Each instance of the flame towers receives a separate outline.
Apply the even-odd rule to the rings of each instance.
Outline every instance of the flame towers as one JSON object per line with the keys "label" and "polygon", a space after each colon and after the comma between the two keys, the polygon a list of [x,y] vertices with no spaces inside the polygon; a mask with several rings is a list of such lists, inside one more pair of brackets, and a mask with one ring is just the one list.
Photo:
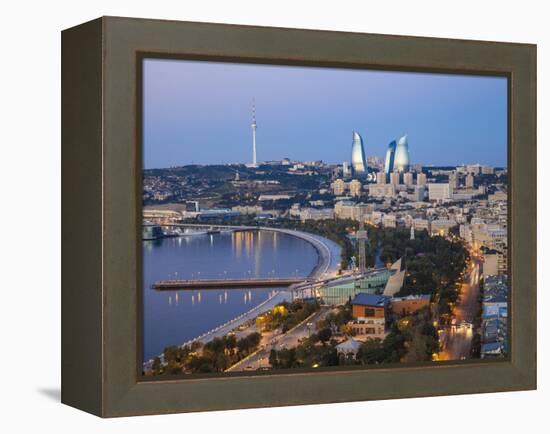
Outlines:
{"label": "flame towers", "polygon": [[365,174],[367,171],[367,166],[363,144],[363,141],[360,135],[355,131],[353,131],[353,136],[351,158],[351,163],[354,174]]}
{"label": "flame towers", "polygon": [[394,166],[394,170],[401,173],[409,171],[409,155],[407,137],[406,135],[402,136],[397,143],[395,153]]}
{"label": "flame towers", "polygon": [[406,134],[400,138],[398,142],[392,141],[388,146],[386,155],[385,168],[385,173],[388,174],[392,172],[397,172],[401,173],[409,171],[410,163],[407,138]]}
{"label": "flame towers", "polygon": [[388,174],[392,172],[393,172],[394,163],[396,146],[396,142],[394,139],[388,146],[385,163],[385,173]]}

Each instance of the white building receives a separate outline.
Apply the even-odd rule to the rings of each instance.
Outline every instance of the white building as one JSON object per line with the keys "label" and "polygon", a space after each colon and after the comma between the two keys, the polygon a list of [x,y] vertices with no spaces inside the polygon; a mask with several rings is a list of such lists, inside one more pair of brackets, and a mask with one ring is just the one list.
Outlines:
{"label": "white building", "polygon": [[471,173],[467,175],[465,181],[465,187],[468,188],[473,188],[474,186],[474,177]]}
{"label": "white building", "polygon": [[376,198],[380,198],[384,197],[391,198],[395,196],[395,185],[389,184],[369,184],[369,195]]}
{"label": "white building", "polygon": [[445,201],[451,199],[451,186],[447,183],[429,183],[428,186],[429,201]]}
{"label": "white building", "polygon": [[449,173],[448,178],[449,184],[453,191],[459,188],[459,178],[457,172],[453,171],[454,172]]}
{"label": "white building", "polygon": [[333,193],[335,196],[339,196],[344,194],[346,190],[346,186],[347,186],[344,180],[342,179],[337,179],[332,183],[332,187]]}
{"label": "white building", "polygon": [[449,229],[457,225],[456,221],[451,219],[437,219],[430,222],[431,235],[446,235]]}
{"label": "white building", "polygon": [[427,178],[425,173],[418,173],[417,176],[417,185],[426,185],[427,182]]}
{"label": "white building", "polygon": [[467,165],[466,167],[467,173],[477,175],[481,173],[481,165],[479,164],[475,164],[471,165]]}
{"label": "white building", "polygon": [[349,187],[350,195],[353,197],[358,197],[362,195],[362,186],[361,182],[355,179],[351,181],[350,180]]}
{"label": "white building", "polygon": [[415,202],[419,202],[424,200],[425,192],[425,190],[424,186],[420,185],[416,185],[413,192],[408,194],[407,198],[412,201]]}
{"label": "white building", "polygon": [[365,221],[367,215],[371,213],[374,209],[374,205],[370,204],[356,204],[352,202],[342,201],[335,204],[334,211],[334,217],[341,219],[350,219],[358,221]]}
{"label": "white building", "polygon": [[299,217],[301,221],[312,220],[319,220],[334,219],[335,214],[333,209],[327,208],[322,209],[310,208],[305,208],[300,211]]}

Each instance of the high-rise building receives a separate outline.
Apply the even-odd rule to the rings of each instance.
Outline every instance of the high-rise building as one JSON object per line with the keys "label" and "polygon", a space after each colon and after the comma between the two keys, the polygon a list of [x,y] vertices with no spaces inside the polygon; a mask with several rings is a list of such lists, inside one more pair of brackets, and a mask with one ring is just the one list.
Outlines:
{"label": "high-rise building", "polygon": [[420,202],[424,200],[425,192],[425,186],[423,185],[417,185],[414,187],[414,191],[409,197],[409,199],[414,201],[416,202]]}
{"label": "high-rise building", "polygon": [[395,196],[396,189],[394,185],[388,184],[370,184],[368,188],[369,188],[369,195],[373,197],[380,198],[391,198]]}
{"label": "high-rise building", "polygon": [[490,166],[482,166],[481,172],[486,175],[490,175],[494,174],[494,167]]}
{"label": "high-rise building", "polygon": [[362,193],[362,186],[361,182],[355,179],[349,182],[349,188],[351,196],[359,197]]}
{"label": "high-rise building", "polygon": [[413,174],[410,172],[406,172],[408,173],[404,173],[403,178],[403,183],[408,186],[412,186],[413,184]]}
{"label": "high-rise building", "polygon": [[405,134],[404,136],[400,138],[398,142],[395,150],[395,154],[394,165],[393,170],[401,173],[409,171],[409,163],[410,165],[407,137]]}
{"label": "high-rise building", "polygon": [[451,198],[451,186],[447,183],[429,183],[428,186],[429,201],[440,201],[447,200]]}
{"label": "high-rise building", "polygon": [[363,144],[363,141],[360,135],[355,131],[353,131],[353,137],[351,157],[351,163],[354,174],[363,174],[367,172],[367,166]]}
{"label": "high-rise building", "polygon": [[395,141],[392,141],[388,146],[386,156],[384,172],[389,175],[392,171],[393,173],[395,155],[396,147],[397,146]]}
{"label": "high-rise building", "polygon": [[382,167],[382,163],[380,158],[377,156],[369,156],[368,158],[367,156],[367,161],[368,167],[373,168],[379,169]]}
{"label": "high-rise building", "polygon": [[471,173],[466,176],[465,184],[466,188],[473,188],[474,186],[474,177]]}
{"label": "high-rise building", "polygon": [[376,177],[377,183],[377,184],[382,185],[386,184],[386,176],[387,176],[385,172],[380,171],[380,172],[377,173],[377,179]]}
{"label": "high-rise building", "polygon": [[468,165],[466,166],[467,172],[472,174],[477,175],[481,173],[481,165],[479,164],[471,164],[473,165]]}
{"label": "high-rise building", "polygon": [[390,184],[395,186],[399,185],[400,175],[398,172],[393,172],[391,173],[390,174]]}
{"label": "high-rise building", "polygon": [[458,175],[456,171],[454,171],[449,173],[448,178],[449,183],[452,189],[454,190],[458,189],[459,184],[458,181]]}
{"label": "high-rise building", "polygon": [[426,185],[427,179],[426,174],[424,173],[418,173],[417,178],[417,185]]}
{"label": "high-rise building", "polygon": [[346,188],[346,184],[343,179],[337,179],[333,182],[332,187],[334,196],[340,196],[344,194]]}
{"label": "high-rise building", "polygon": [[348,177],[351,176],[351,170],[348,162],[343,162],[342,167],[343,175],[344,177]]}

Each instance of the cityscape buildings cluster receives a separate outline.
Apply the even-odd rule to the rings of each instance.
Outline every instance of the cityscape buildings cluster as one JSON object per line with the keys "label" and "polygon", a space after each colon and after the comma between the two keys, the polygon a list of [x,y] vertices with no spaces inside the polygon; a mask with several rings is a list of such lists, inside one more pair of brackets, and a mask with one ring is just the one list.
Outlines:
{"label": "cityscape buildings cluster", "polygon": [[[253,136],[253,163],[211,166],[193,166],[145,172],[143,186],[144,220],[158,223],[193,220],[207,223],[239,219],[264,225],[272,221],[300,221],[304,223],[327,220],[350,220],[369,227],[388,229],[407,228],[413,241],[419,232],[463,243],[482,273],[479,287],[482,301],[480,321],[480,358],[507,355],[508,246],[507,241],[508,192],[506,168],[475,164],[436,167],[411,164],[407,135],[389,143],[384,161],[375,155],[366,158],[363,137],[353,130],[350,161],[339,164],[329,164],[322,161],[294,161],[288,158],[276,161],[257,162],[256,135],[256,120],[254,115],[252,126]],[[429,293],[398,297],[407,271],[405,260],[400,259],[392,264],[349,275],[323,285],[317,291],[324,303],[335,306],[351,303],[352,318],[344,326],[349,332],[338,340],[337,351],[346,355],[357,353],[362,342],[378,338],[383,340],[389,332],[388,325],[414,315],[422,309],[432,309],[433,298]],[[159,235],[153,224],[145,224],[143,237]],[[360,260],[351,267],[360,269]]]}

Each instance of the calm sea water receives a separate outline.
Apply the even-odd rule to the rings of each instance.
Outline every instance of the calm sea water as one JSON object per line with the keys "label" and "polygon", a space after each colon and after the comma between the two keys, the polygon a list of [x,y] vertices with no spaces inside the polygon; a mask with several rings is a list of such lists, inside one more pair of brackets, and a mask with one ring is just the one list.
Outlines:
{"label": "calm sea water", "polygon": [[249,310],[267,299],[276,289],[271,288],[253,289],[200,290],[158,291],[151,289],[151,285],[158,280],[173,279],[234,278],[308,276],[317,262],[317,253],[311,244],[294,236],[266,231],[254,232],[240,232],[203,235],[143,242],[144,296],[144,361],[161,353],[166,346],[182,344]]}

